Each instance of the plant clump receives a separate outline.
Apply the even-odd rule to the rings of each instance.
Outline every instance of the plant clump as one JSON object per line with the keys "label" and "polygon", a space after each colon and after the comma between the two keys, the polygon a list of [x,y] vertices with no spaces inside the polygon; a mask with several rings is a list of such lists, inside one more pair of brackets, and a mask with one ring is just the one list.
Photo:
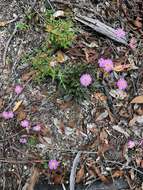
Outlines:
{"label": "plant clump", "polygon": [[52,13],[48,11],[45,15],[46,20],[46,24],[45,29],[48,33],[48,39],[52,46],[58,48],[68,48],[72,43],[76,35],[75,34],[74,25],[71,19],[67,18],[63,19],[58,19],[52,16],[54,15],[49,13]]}

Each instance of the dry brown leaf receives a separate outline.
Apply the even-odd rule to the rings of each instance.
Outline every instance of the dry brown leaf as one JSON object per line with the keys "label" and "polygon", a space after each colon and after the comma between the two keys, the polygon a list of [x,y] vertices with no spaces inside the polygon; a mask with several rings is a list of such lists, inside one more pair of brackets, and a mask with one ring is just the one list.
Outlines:
{"label": "dry brown leaf", "polygon": [[31,71],[28,73],[26,73],[22,75],[22,81],[26,81],[32,77],[34,77],[36,73],[35,71]]}
{"label": "dry brown leaf", "polygon": [[54,175],[52,180],[54,184],[61,184],[63,180],[63,176],[61,175]]}
{"label": "dry brown leaf", "polygon": [[24,106],[22,106],[24,105],[20,106],[18,110],[16,112],[17,116],[17,120],[20,121],[25,119],[27,115],[25,111],[24,110]]}
{"label": "dry brown leaf", "polygon": [[102,102],[106,102],[107,101],[107,97],[103,94],[98,92],[94,94],[93,93],[93,98],[94,98]]}
{"label": "dry brown leaf", "polygon": [[84,171],[84,167],[83,165],[77,173],[76,178],[76,183],[79,183],[83,180],[85,172]]}
{"label": "dry brown leaf", "polygon": [[4,103],[5,103],[3,99],[0,99],[0,109],[2,109],[4,105]]}
{"label": "dry brown leaf", "polygon": [[138,96],[133,99],[130,103],[143,104],[143,95],[139,96]]}
{"label": "dry brown leaf", "polygon": [[113,179],[114,178],[119,177],[121,177],[125,174],[124,173],[122,170],[118,170],[116,171],[112,174]]}
{"label": "dry brown leaf", "polygon": [[111,146],[108,144],[104,143],[99,146],[98,147],[98,155],[101,156],[102,155],[107,151],[111,149]]}
{"label": "dry brown leaf", "polygon": [[58,51],[57,53],[56,60],[57,62],[62,63],[66,61],[66,57],[64,53],[62,51]]}
{"label": "dry brown leaf", "polygon": [[107,183],[109,182],[108,178],[101,174],[100,170],[98,169],[100,168],[95,167],[95,169],[96,173],[102,182]]}
{"label": "dry brown leaf", "polygon": [[139,17],[138,16],[134,22],[134,24],[138,29],[142,28],[142,18]]}
{"label": "dry brown leaf", "polygon": [[138,167],[140,167],[142,160],[142,158],[138,157],[136,158],[135,159],[136,163]]}
{"label": "dry brown leaf", "polygon": [[143,160],[141,160],[141,168],[143,168]]}
{"label": "dry brown leaf", "polygon": [[21,101],[16,102],[14,108],[13,107],[13,112],[17,111],[21,105],[23,101],[24,100],[19,100]]}

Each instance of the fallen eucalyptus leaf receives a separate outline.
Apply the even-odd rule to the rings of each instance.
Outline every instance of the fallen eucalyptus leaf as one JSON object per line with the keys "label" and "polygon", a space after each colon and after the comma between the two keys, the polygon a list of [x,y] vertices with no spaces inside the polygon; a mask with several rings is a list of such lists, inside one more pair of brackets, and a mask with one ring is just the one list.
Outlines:
{"label": "fallen eucalyptus leaf", "polygon": [[139,104],[143,104],[143,95],[139,96],[138,96],[133,99],[130,103],[134,104],[133,103]]}

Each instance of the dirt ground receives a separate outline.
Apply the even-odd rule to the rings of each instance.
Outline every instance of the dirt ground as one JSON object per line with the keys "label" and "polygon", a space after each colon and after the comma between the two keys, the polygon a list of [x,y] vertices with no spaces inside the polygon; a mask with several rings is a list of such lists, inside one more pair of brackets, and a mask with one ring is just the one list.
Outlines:
{"label": "dirt ground", "polygon": [[[15,107],[15,117],[10,120],[5,120],[0,116],[0,189],[7,190],[16,189],[20,190],[27,186],[32,189],[29,182],[34,186],[39,177],[41,181],[48,180],[49,183],[60,184],[65,184],[69,181],[69,177],[74,159],[77,153],[81,151],[80,162],[77,169],[76,181],[85,184],[89,184],[99,180],[106,183],[115,179],[122,178],[128,183],[130,189],[134,189],[139,190],[143,188],[143,140],[143,55],[142,51],[143,45],[143,6],[142,1],[137,0],[127,1],[118,0],[110,1],[96,1],[88,0],[62,1],[50,0],[52,7],[56,10],[61,9],[71,11],[74,16],[78,13],[99,20],[113,28],[122,27],[126,31],[128,44],[129,44],[132,37],[136,39],[136,47],[132,50],[127,44],[127,47],[110,39],[75,21],[75,25],[79,28],[80,31],[76,40],[73,45],[64,51],[65,55],[69,56],[71,60],[84,61],[88,64],[95,64],[98,68],[98,59],[103,55],[112,57],[116,65],[120,66],[121,64],[130,65],[128,69],[116,71],[102,81],[102,92],[96,91],[92,94],[89,100],[85,100],[79,103],[73,100],[69,100],[61,96],[57,90],[57,83],[53,82],[49,79],[39,85],[34,81],[31,66],[28,62],[23,62],[23,56],[32,52],[41,46],[47,35],[44,31],[44,20],[43,15],[46,9],[50,6],[49,1],[45,0],[30,1],[28,0],[0,0],[0,113],[7,110],[13,110]],[[128,88],[122,95],[113,90],[114,77],[118,78],[119,75],[126,77],[128,84]],[[39,133],[29,132],[19,126],[19,122],[26,118],[34,125],[38,123],[43,127]],[[58,170],[52,173],[48,168],[47,164],[50,159],[57,159],[60,163]],[[20,22],[27,22],[31,27],[26,30],[17,30],[16,25]],[[29,136],[31,143],[24,145],[19,143],[19,139],[23,135]],[[17,96],[14,92],[14,87],[18,84],[24,86],[23,92]],[[26,16],[33,12],[36,16],[31,20],[26,20]],[[136,145],[132,148],[127,145],[131,139]],[[94,47],[90,45],[94,42]]]}

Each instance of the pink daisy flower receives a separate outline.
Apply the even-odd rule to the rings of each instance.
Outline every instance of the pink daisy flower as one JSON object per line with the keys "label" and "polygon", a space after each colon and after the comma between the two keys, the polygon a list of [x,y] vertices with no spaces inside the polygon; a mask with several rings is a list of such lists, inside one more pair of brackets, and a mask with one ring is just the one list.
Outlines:
{"label": "pink daisy flower", "polygon": [[2,117],[5,119],[10,119],[14,117],[14,113],[12,111],[6,112],[8,111],[4,111],[2,114]]}
{"label": "pink daisy flower", "polygon": [[23,87],[19,85],[16,85],[15,90],[14,90],[16,94],[20,94],[23,90]]}
{"label": "pink daisy flower", "polygon": [[115,31],[115,35],[120,38],[124,38],[126,34],[124,30],[121,28],[117,28]]}
{"label": "pink daisy flower", "polygon": [[9,119],[9,115],[8,112],[4,111],[2,114],[2,117],[5,119]]}
{"label": "pink daisy flower", "polygon": [[133,37],[132,37],[129,43],[129,47],[132,49],[135,49],[137,45],[136,44],[137,42],[135,38]]}
{"label": "pink daisy flower", "polygon": [[126,89],[128,85],[127,86],[127,82],[124,78],[120,78],[117,82],[117,87],[121,90],[125,90]]}
{"label": "pink daisy flower", "polygon": [[21,138],[19,140],[20,143],[22,144],[26,144],[27,143],[27,139],[25,135],[21,136]]}
{"label": "pink daisy flower", "polygon": [[56,170],[59,165],[59,162],[56,160],[50,160],[48,165],[50,170]]}
{"label": "pink daisy flower", "polygon": [[32,130],[37,132],[41,130],[41,126],[39,125],[37,125],[33,127]]}
{"label": "pink daisy flower", "polygon": [[132,148],[136,147],[134,146],[136,145],[134,141],[131,140],[127,142],[129,143],[127,144],[128,148],[132,149]]}
{"label": "pink daisy flower", "polygon": [[99,66],[100,67],[104,69],[104,71],[109,72],[111,72],[112,71],[114,66],[112,60],[111,59],[107,59],[101,58],[98,60]]}
{"label": "pink daisy flower", "polygon": [[29,121],[25,119],[26,120],[21,121],[20,125],[24,128],[28,128],[30,125]]}
{"label": "pink daisy flower", "polygon": [[104,68],[105,64],[105,59],[101,58],[98,60],[99,67]]}
{"label": "pink daisy flower", "polygon": [[82,86],[86,87],[89,86],[92,82],[92,78],[90,74],[83,74],[80,78],[80,82]]}
{"label": "pink daisy flower", "polygon": [[111,59],[106,59],[105,62],[104,66],[104,70],[107,72],[109,72],[113,70],[113,63]]}
{"label": "pink daisy flower", "polygon": [[10,119],[14,117],[14,113],[11,111],[9,111],[8,114]]}

